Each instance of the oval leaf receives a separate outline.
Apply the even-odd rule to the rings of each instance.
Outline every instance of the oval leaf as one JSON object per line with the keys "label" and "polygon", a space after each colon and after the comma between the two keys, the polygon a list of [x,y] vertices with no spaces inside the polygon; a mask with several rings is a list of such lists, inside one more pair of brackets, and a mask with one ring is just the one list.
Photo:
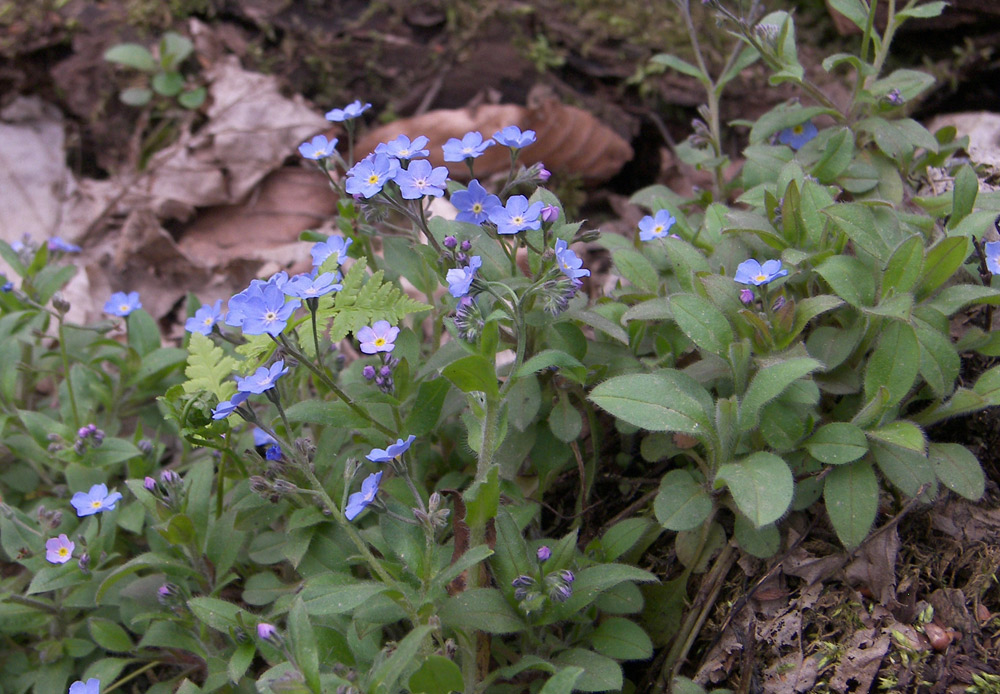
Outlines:
{"label": "oval leaf", "polygon": [[758,528],[775,521],[782,516],[791,504],[794,491],[794,481],[787,463],[781,458],[771,453],[758,452],[739,462],[722,465],[718,470],[715,481],[715,487],[727,486],[741,512]]}

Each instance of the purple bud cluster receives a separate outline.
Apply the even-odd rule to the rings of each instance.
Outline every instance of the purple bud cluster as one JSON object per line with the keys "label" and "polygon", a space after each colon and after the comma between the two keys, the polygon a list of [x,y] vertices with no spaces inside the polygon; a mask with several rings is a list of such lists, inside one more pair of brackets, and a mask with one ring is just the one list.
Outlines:
{"label": "purple bud cluster", "polygon": [[99,447],[102,443],[105,436],[105,432],[97,427],[93,422],[87,425],[79,428],[77,432],[77,438],[74,444],[74,449],[79,455],[83,454],[88,444],[93,447]]}
{"label": "purple bud cluster", "polygon": [[386,394],[392,394],[395,385],[393,377],[393,371],[400,361],[392,356],[389,352],[381,352],[381,366],[366,365],[362,370],[363,377],[368,381],[373,383],[378,387],[380,391]]}
{"label": "purple bud cluster", "polygon": [[456,314],[454,318],[454,324],[460,338],[471,343],[475,342],[485,326],[485,319],[477,302],[471,297],[465,296],[460,299],[456,308]]}

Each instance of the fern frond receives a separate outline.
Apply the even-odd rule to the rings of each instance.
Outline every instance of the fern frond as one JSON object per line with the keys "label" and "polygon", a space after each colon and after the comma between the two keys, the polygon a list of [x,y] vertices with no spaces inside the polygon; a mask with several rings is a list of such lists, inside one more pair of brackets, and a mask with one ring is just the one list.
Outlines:
{"label": "fern frond", "polygon": [[238,362],[236,368],[244,375],[250,373],[264,362],[273,352],[276,346],[274,340],[266,334],[258,335],[244,335],[247,342],[236,347],[236,351],[244,357],[244,361]]}
{"label": "fern frond", "polygon": [[213,393],[220,401],[227,400],[236,392],[236,384],[231,377],[232,371],[237,367],[237,362],[233,357],[225,355],[224,350],[215,344],[206,336],[199,333],[192,333],[188,348],[189,353],[185,373],[189,380],[182,385],[185,393],[191,394],[207,391]]}

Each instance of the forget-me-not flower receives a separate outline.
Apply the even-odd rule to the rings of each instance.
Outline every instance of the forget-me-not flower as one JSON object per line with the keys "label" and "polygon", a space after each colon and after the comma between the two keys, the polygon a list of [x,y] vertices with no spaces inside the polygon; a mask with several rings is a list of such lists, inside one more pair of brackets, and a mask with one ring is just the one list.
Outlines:
{"label": "forget-me-not flower", "polygon": [[365,509],[369,505],[374,501],[378,493],[382,472],[380,471],[369,476],[362,482],[361,491],[354,493],[349,496],[347,505],[345,509],[345,516],[347,520],[351,521]]}
{"label": "forget-me-not flower", "polygon": [[326,119],[335,122],[344,122],[355,118],[371,107],[371,103],[366,103],[362,104],[361,100],[356,100],[342,109],[334,108],[325,114]]}
{"label": "forget-me-not flower", "polygon": [[640,240],[647,241],[666,237],[676,220],[667,209],[661,209],[652,216],[647,215],[639,222],[638,226],[640,230]]}
{"label": "forget-me-not flower", "polygon": [[494,133],[493,137],[497,143],[515,149],[520,149],[532,144],[536,141],[536,134],[534,130],[527,130],[522,132],[518,126],[512,125],[503,128],[499,131]]}
{"label": "forget-me-not flower", "polygon": [[122,494],[116,491],[109,494],[107,486],[102,483],[92,486],[88,492],[76,492],[71,499],[71,504],[77,511],[79,517],[87,516],[108,510],[114,510],[117,502],[122,498]]}
{"label": "forget-me-not flower", "polygon": [[238,406],[248,399],[250,392],[236,392],[231,399],[219,402],[213,410],[212,417],[215,420],[224,419],[234,412]]}
{"label": "forget-me-not flower", "polygon": [[388,462],[400,456],[407,451],[415,439],[415,435],[409,435],[405,441],[403,438],[397,439],[396,443],[390,445],[385,449],[374,448],[365,456],[369,461],[381,463]]}
{"label": "forget-me-not flower", "polygon": [[554,250],[557,264],[559,268],[566,276],[575,281],[579,281],[579,277],[590,276],[590,271],[582,268],[583,261],[568,247],[568,243],[562,239],[557,239]]}
{"label": "forget-me-not flower", "polygon": [[359,195],[367,199],[379,193],[387,182],[394,179],[401,169],[397,160],[385,154],[372,154],[358,162],[349,170],[345,186],[347,192],[352,195]]}
{"label": "forget-me-not flower", "polygon": [[451,197],[451,201],[458,211],[456,221],[480,225],[487,220],[490,210],[503,206],[498,196],[488,193],[478,180],[474,179],[469,184],[467,190],[455,191]]}
{"label": "forget-me-not flower", "polygon": [[278,360],[269,367],[260,367],[250,376],[237,378],[237,387],[239,392],[246,393],[260,394],[274,387],[278,379],[289,371],[289,368],[285,367],[283,360]]}
{"label": "forget-me-not flower", "polygon": [[797,150],[816,137],[818,133],[817,127],[810,121],[805,122],[780,131],[777,136],[777,142],[790,146],[793,150]]}
{"label": "forget-me-not flower", "polygon": [[337,137],[329,141],[325,135],[320,134],[313,137],[310,141],[301,143],[298,150],[303,157],[314,160],[319,160],[327,158],[331,156],[336,152]]}
{"label": "forget-me-not flower", "polygon": [[762,264],[754,259],[748,259],[738,265],[733,281],[747,285],[761,286],[781,277],[788,275],[788,270],[781,267],[781,261],[773,259],[766,261]]}
{"label": "forget-me-not flower", "polygon": [[397,159],[410,159],[414,157],[425,157],[429,155],[429,150],[424,149],[429,140],[426,136],[419,136],[412,141],[405,135],[401,134],[394,139],[388,142],[378,144],[374,151],[377,154],[381,153]]}
{"label": "forget-me-not flower", "polygon": [[45,542],[47,561],[54,564],[63,564],[69,561],[75,548],[75,544],[68,538],[66,534],[61,534],[56,538],[51,538]]}
{"label": "forget-me-not flower", "polygon": [[427,159],[420,159],[411,162],[406,170],[399,170],[394,179],[400,190],[401,197],[405,199],[418,199],[425,196],[439,197],[443,195],[448,177],[448,169],[442,166],[433,167]]}
{"label": "forget-me-not flower", "polygon": [[1000,241],[993,241],[991,242],[986,242],[984,246],[984,250],[986,258],[987,269],[993,274],[1000,274]]}
{"label": "forget-me-not flower", "polygon": [[103,308],[104,312],[116,316],[123,317],[127,316],[133,311],[142,308],[138,292],[134,291],[129,293],[119,292],[113,293]]}
{"label": "forget-me-not flower", "polygon": [[286,295],[303,299],[317,298],[334,291],[340,291],[344,286],[336,282],[340,273],[328,272],[315,276],[308,274],[300,274],[290,279],[283,287],[283,291]]}
{"label": "forget-me-not flower", "polygon": [[320,242],[315,244],[310,251],[314,267],[322,265],[331,255],[335,255],[337,265],[341,265],[348,256],[348,249],[353,244],[353,239],[347,239],[341,236],[330,236],[326,241]]}
{"label": "forget-me-not flower", "polygon": [[82,681],[75,681],[70,687],[68,694],[100,694],[100,681],[95,678],[90,678],[85,683]]}
{"label": "forget-me-not flower", "polygon": [[515,234],[526,229],[538,230],[541,226],[540,213],[545,204],[540,201],[529,204],[528,199],[522,195],[513,195],[508,200],[506,206],[499,205],[488,210],[488,216],[490,221],[497,225],[497,233],[503,235]]}
{"label": "forget-me-not flower", "polygon": [[449,285],[449,291],[453,297],[460,298],[466,295],[470,290],[476,270],[482,266],[482,260],[480,256],[476,255],[469,258],[469,265],[459,268],[450,269],[446,274],[446,280]]}
{"label": "forget-me-not flower", "polygon": [[68,242],[57,236],[55,236],[48,239],[48,251],[59,251],[67,253],[78,253],[82,250],[80,246]]}
{"label": "forget-me-not flower", "polygon": [[286,300],[286,293],[274,283],[263,287],[258,296],[252,296],[242,308],[243,314],[242,329],[245,334],[250,335],[268,334],[275,337],[285,329],[288,320],[301,303],[298,299]]}
{"label": "forget-me-not flower", "polygon": [[460,162],[466,159],[479,157],[491,146],[496,143],[491,139],[483,140],[482,134],[477,131],[470,131],[463,136],[461,140],[451,137],[442,147],[445,162]]}
{"label": "forget-me-not flower", "polygon": [[378,352],[392,352],[395,346],[394,342],[400,331],[399,327],[395,327],[385,320],[378,320],[371,326],[365,326],[358,331],[356,336],[359,341],[361,351],[366,354],[374,354]]}
{"label": "forget-me-not flower", "polygon": [[187,319],[185,325],[185,330],[194,333],[199,333],[206,336],[210,334],[221,316],[221,299],[216,301],[213,305],[203,305],[197,309],[193,317]]}

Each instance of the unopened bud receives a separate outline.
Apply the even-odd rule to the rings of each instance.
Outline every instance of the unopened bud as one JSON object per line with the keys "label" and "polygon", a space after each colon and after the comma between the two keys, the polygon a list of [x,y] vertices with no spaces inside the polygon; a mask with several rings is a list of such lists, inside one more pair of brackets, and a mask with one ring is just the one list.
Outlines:
{"label": "unopened bud", "polygon": [[754,301],[754,295],[753,291],[748,288],[741,289],[739,297],[741,302],[746,305],[748,305]]}
{"label": "unopened bud", "polygon": [[67,313],[71,306],[70,302],[63,296],[61,292],[57,292],[53,296],[52,301],[53,307],[58,313],[63,314]]}
{"label": "unopened bud", "polygon": [[548,205],[542,208],[540,215],[542,221],[548,223],[554,222],[558,219],[559,213],[559,208],[552,205]]}
{"label": "unopened bud", "polygon": [[536,553],[537,558],[540,562],[544,562],[548,560],[551,556],[551,550],[548,546],[544,546],[539,547]]}
{"label": "unopened bud", "polygon": [[449,235],[444,238],[443,243],[444,246],[449,249],[453,249],[457,247],[458,243],[456,237]]}

